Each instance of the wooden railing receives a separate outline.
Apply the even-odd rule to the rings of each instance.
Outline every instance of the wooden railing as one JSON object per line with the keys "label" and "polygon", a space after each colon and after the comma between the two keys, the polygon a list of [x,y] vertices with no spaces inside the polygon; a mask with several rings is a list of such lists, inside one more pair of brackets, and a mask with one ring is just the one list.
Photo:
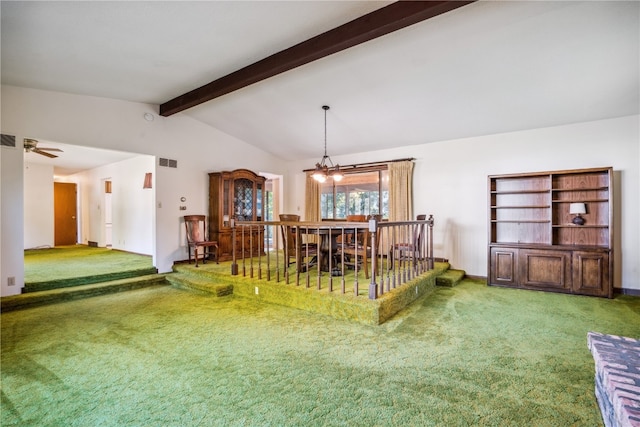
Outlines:
{"label": "wooden railing", "polygon": [[[308,287],[314,286],[320,289],[327,285],[329,293],[338,289],[342,293],[347,293],[347,286],[351,286],[355,295],[359,295],[361,281],[368,281],[368,297],[373,300],[434,267],[433,246],[433,215],[425,220],[391,222],[372,219],[367,222],[330,221],[316,222],[252,221],[236,221],[233,226],[233,242],[238,245],[244,245],[246,235],[251,239],[258,235],[259,242],[250,242],[249,247],[238,247],[233,250],[232,273],[250,277]],[[296,245],[295,263],[289,264],[282,236],[282,227],[289,227],[295,233],[296,241],[317,244],[317,257],[310,257],[305,245]],[[358,235],[368,235],[367,252],[367,272],[363,271],[362,255],[357,252],[347,255],[349,244],[353,245]]]}

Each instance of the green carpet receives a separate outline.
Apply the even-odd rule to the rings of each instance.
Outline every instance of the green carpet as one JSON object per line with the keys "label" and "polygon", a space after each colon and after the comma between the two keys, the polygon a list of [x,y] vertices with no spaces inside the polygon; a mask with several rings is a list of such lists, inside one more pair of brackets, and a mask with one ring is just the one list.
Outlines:
{"label": "green carpet", "polygon": [[24,293],[103,282],[157,273],[157,269],[152,264],[152,257],[104,248],[90,247],[82,245],[73,245],[44,249],[26,250],[24,255],[25,275]]}
{"label": "green carpet", "polygon": [[586,345],[586,332],[591,330],[640,338],[640,298],[619,295],[613,300],[489,287],[465,279],[455,288],[438,288],[393,319],[378,327],[367,326],[238,297],[218,298],[165,286],[156,287],[1,314],[2,426],[467,426],[602,426],[594,394],[594,363]]}

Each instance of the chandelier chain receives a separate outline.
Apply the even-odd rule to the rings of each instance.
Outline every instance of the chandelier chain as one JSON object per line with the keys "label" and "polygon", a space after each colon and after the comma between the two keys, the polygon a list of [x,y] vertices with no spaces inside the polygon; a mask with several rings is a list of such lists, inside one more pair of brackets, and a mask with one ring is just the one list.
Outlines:
{"label": "chandelier chain", "polygon": [[[334,181],[340,181],[344,175],[340,171],[339,165],[334,165],[331,159],[327,154],[327,111],[331,108],[325,104],[322,107],[324,111],[324,154],[320,163],[317,163],[313,176],[314,179],[320,182],[324,182],[328,177],[332,177]],[[327,165],[327,160],[330,165]]]}

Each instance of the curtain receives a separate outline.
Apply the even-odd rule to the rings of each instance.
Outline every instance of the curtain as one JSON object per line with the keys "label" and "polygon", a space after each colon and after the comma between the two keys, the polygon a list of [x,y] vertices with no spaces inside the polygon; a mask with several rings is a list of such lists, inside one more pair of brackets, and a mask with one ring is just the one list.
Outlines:
{"label": "curtain", "polygon": [[399,162],[392,162],[388,164],[389,176],[389,221],[405,221],[413,219],[412,192],[412,175],[414,163],[411,161],[403,161]]}
{"label": "curtain", "polygon": [[[305,220],[308,221],[317,222],[321,221],[320,202],[321,188],[321,184],[312,177],[311,173],[307,173],[306,178],[305,205]],[[318,241],[317,236],[307,235],[305,237],[305,243],[317,243]]]}
{"label": "curtain", "polygon": [[305,220],[308,221],[316,222],[321,220],[320,209],[320,200],[321,184],[313,178],[311,174],[307,172],[306,179],[305,204]]}

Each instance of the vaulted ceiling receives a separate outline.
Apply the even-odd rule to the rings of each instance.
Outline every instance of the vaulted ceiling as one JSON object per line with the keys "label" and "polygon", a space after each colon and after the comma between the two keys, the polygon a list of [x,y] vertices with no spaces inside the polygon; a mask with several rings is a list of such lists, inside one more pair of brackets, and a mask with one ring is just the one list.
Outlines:
{"label": "vaulted ceiling", "polygon": [[[337,155],[638,114],[640,110],[640,6],[638,2],[585,1],[478,1],[244,87],[178,113],[188,115],[287,160],[321,157],[324,127],[322,105],[331,105],[328,115],[328,148],[330,155]],[[292,46],[392,3],[374,1],[168,1],[158,2],[116,1],[111,2],[1,1],[1,76],[3,84],[148,103],[159,106],[181,95]]]}

